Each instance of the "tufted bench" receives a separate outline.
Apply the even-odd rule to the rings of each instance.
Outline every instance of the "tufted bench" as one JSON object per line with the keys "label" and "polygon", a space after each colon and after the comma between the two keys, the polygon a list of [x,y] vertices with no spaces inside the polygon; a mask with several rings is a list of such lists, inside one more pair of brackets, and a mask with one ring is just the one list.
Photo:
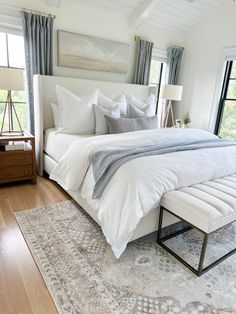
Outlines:
{"label": "tufted bench", "polygon": [[[211,264],[204,268],[203,267],[204,259],[209,235],[219,229],[236,220],[236,175],[231,175],[222,178],[206,182],[166,193],[162,198],[159,220],[159,226],[157,238],[157,243],[163,247],[197,275],[199,276],[213,267],[234,253],[236,249],[233,250]],[[182,233],[190,229],[191,228],[195,228],[202,232],[204,236],[202,248],[199,263],[197,270],[194,268],[164,244],[165,241]],[[162,237],[162,224],[164,211],[167,211],[186,223],[189,226],[168,236]]]}

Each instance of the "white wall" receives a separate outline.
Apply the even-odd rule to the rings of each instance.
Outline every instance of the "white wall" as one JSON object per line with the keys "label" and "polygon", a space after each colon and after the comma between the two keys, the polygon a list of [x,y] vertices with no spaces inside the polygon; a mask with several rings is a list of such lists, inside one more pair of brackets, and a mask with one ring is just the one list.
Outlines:
{"label": "white wall", "polygon": [[220,72],[222,48],[236,46],[236,37],[235,33],[236,27],[236,2],[226,0],[224,6],[219,9],[196,29],[190,33],[186,42],[185,56],[184,60],[182,76],[182,83],[184,87],[183,100],[181,104],[179,104],[178,116],[180,117],[189,110],[192,120],[192,127],[212,130],[212,128],[209,124],[211,115],[215,114],[216,108],[212,111],[212,109],[218,73]]}
{"label": "white wall", "polygon": [[[46,6],[47,0],[2,0],[0,3],[4,3],[10,6],[14,6],[48,12],[56,14],[55,25],[54,48],[54,74],[56,75],[114,81],[127,82],[132,82],[135,54],[135,48],[134,35],[137,34],[149,38],[155,42],[155,46],[154,53],[162,55],[170,44],[183,45],[185,38],[184,34],[179,34],[175,32],[160,28],[155,27],[149,24],[144,24],[138,29],[134,29],[130,27],[128,18],[124,16],[93,6],[88,6],[85,2],[77,0],[63,0],[60,9],[54,9]],[[61,67],[57,66],[57,55],[56,30],[58,29],[80,33],[123,42],[130,44],[129,68],[127,74],[121,74],[105,72],[91,71],[86,70]],[[19,16],[19,12],[8,10],[0,6],[0,24],[3,19],[1,16],[2,11],[7,11],[8,16],[12,14]]]}

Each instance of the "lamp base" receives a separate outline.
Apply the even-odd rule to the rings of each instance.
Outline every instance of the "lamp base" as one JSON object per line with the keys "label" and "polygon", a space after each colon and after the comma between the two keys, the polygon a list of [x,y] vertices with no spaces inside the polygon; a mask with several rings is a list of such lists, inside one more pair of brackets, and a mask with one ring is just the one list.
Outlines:
{"label": "lamp base", "polygon": [[175,125],[173,111],[171,100],[169,100],[164,116],[163,122],[162,125],[163,128],[166,128],[169,120],[169,116],[171,117],[172,127],[175,127]]}
{"label": "lamp base", "polygon": [[[3,134],[6,136],[15,136],[20,135],[21,137],[24,133],[19,120],[14,104],[12,100],[11,91],[9,90],[7,94],[7,97],[4,110],[2,122],[0,132],[0,136],[3,136]],[[13,115],[15,115],[16,120],[18,124],[20,130],[14,130],[13,119]],[[7,130],[4,131],[4,125],[6,117],[7,115],[8,117],[8,125]]]}

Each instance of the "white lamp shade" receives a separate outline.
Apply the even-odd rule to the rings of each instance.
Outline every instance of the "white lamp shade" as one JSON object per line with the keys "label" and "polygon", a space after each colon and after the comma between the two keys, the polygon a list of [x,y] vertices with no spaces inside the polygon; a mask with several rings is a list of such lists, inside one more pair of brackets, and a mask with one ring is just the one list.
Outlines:
{"label": "white lamp shade", "polygon": [[169,100],[180,101],[182,98],[183,86],[177,85],[164,85],[162,96],[162,98]]}
{"label": "white lamp shade", "polygon": [[21,91],[25,90],[24,81],[24,71],[21,69],[7,68],[1,67],[0,70],[0,90],[6,90]]}

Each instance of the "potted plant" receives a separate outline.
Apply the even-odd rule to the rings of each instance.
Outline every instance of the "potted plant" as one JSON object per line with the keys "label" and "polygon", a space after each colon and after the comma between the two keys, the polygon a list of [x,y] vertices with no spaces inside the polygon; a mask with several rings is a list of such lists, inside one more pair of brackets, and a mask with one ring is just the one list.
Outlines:
{"label": "potted plant", "polygon": [[183,126],[184,128],[188,128],[190,123],[191,123],[191,119],[189,113],[186,113],[183,117]]}

